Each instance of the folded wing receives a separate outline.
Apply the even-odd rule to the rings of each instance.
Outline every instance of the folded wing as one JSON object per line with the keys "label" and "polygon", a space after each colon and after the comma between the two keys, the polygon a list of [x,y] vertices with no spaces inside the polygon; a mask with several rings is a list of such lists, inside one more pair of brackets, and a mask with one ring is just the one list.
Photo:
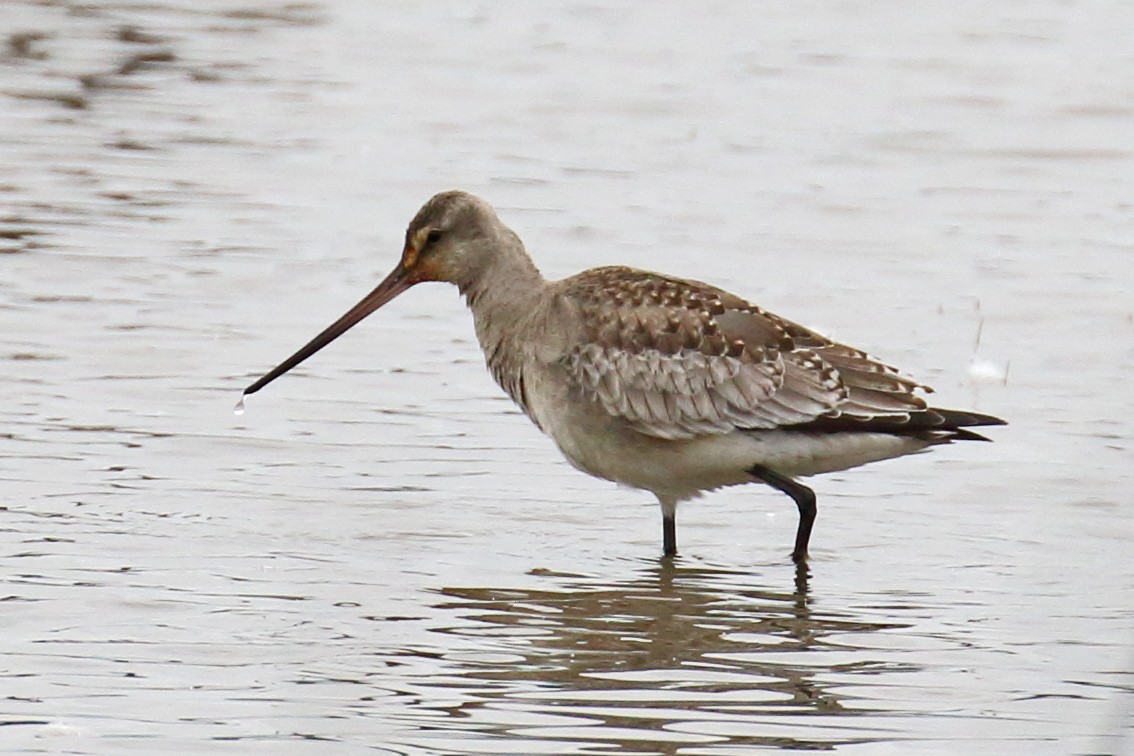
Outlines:
{"label": "folded wing", "polygon": [[707,284],[674,279],[628,268],[593,269],[564,282],[563,295],[578,304],[585,321],[583,337],[561,360],[575,390],[599,404],[608,414],[627,420],[643,433],[664,439],[686,439],[700,435],[729,433],[739,429],[763,430],[845,420],[856,425],[881,418],[894,427],[910,421],[911,415],[928,412],[924,401],[913,393],[918,389],[929,390],[861,351],[835,342]]}

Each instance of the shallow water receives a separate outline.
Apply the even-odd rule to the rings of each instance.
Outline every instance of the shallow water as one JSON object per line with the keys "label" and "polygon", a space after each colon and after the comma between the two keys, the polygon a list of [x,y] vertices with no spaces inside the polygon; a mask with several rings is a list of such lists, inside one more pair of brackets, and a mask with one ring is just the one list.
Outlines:
{"label": "shallow water", "polygon": [[[0,558],[4,578],[0,749],[10,753],[736,754],[799,749],[873,753],[1134,753],[1134,650],[1130,375],[1134,369],[1134,111],[1127,32],[1134,13],[1123,4],[950,5],[901,14],[869,4],[819,3],[782,12],[732,7],[506,4],[464,9],[344,1],[323,3],[0,3],[6,46],[0,57],[0,365]],[[489,380],[456,292],[421,286],[232,414],[240,390],[346,309],[396,261],[406,220],[431,193],[460,186],[492,200],[551,277],[614,261],[706,279],[879,355],[937,387],[941,405],[970,407],[1011,419],[990,444],[964,444],[813,481],[821,504],[809,580],[787,561],[796,514],[789,500],[757,486],[718,492],[680,510],[681,558],[659,563],[660,519],[650,498],[573,472]]]}

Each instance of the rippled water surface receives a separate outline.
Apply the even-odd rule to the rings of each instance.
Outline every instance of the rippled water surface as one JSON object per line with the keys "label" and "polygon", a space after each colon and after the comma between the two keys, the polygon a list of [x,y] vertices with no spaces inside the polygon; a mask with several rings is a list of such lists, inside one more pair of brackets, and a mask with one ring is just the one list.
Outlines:
{"label": "rippled water surface", "polygon": [[[1129,35],[1134,13],[1125,3],[795,4],[435,4],[392,2],[0,2],[0,579],[0,749],[7,753],[747,754],[771,749],[861,753],[1134,754],[1134,581],[1132,491],[1134,332],[1134,90]],[[809,578],[787,560],[796,514],[787,498],[756,486],[717,492],[680,510],[681,558],[661,563],[659,517],[652,499],[575,473],[490,381],[455,290],[420,286],[233,414],[238,391],[340,314],[396,262],[408,218],[431,193],[456,186],[487,197],[551,277],[614,261],[709,280],[885,358],[938,388],[937,401],[1008,417],[991,444],[966,444],[814,480],[820,506]]]}

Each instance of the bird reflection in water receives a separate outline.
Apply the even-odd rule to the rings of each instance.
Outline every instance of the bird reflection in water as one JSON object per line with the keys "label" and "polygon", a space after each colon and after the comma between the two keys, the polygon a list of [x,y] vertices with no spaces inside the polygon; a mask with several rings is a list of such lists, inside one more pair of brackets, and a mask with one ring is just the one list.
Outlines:
{"label": "bird reflection in water", "polygon": [[829,719],[862,710],[846,710],[837,691],[845,691],[856,675],[895,671],[894,664],[865,660],[853,637],[906,625],[813,611],[804,567],[798,572],[794,592],[750,587],[752,574],[664,560],[641,569],[636,576],[613,584],[598,578],[538,571],[531,575],[555,584],[545,589],[487,588],[444,588],[438,609],[459,615],[459,623],[435,631],[474,639],[481,652],[456,657],[460,668],[444,676],[452,694],[465,687],[469,694],[445,709],[446,719],[461,730],[514,739],[519,731],[535,741],[604,743],[656,753],[677,753],[677,746],[691,743],[816,748],[875,739]]}

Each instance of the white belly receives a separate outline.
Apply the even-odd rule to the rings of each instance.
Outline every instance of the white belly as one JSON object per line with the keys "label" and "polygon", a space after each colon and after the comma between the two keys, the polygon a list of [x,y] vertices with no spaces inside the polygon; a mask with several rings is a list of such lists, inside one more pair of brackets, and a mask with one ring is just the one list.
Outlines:
{"label": "white belly", "polygon": [[864,464],[917,452],[931,445],[927,440],[882,433],[808,433],[793,431],[746,431],[682,441],[664,440],[641,434],[619,422],[581,423],[571,423],[562,418],[544,426],[567,458],[574,466],[594,476],[653,492],[661,498],[683,500],[717,488],[755,481],[747,471],[757,464],[789,477],[804,476],[847,469]]}
{"label": "white belly", "polygon": [[612,417],[591,402],[570,401],[560,386],[533,380],[528,410],[540,427],[551,436],[572,465],[594,476],[655,493],[660,499],[683,500],[716,488],[754,482],[753,476],[746,471],[759,464],[788,477],[805,476],[846,469],[867,463],[909,454],[925,449],[932,442],[918,438],[881,433],[821,433],[777,430],[763,431],[739,431],[727,434],[703,436],[689,440],[667,440],[641,434],[625,421]]}

